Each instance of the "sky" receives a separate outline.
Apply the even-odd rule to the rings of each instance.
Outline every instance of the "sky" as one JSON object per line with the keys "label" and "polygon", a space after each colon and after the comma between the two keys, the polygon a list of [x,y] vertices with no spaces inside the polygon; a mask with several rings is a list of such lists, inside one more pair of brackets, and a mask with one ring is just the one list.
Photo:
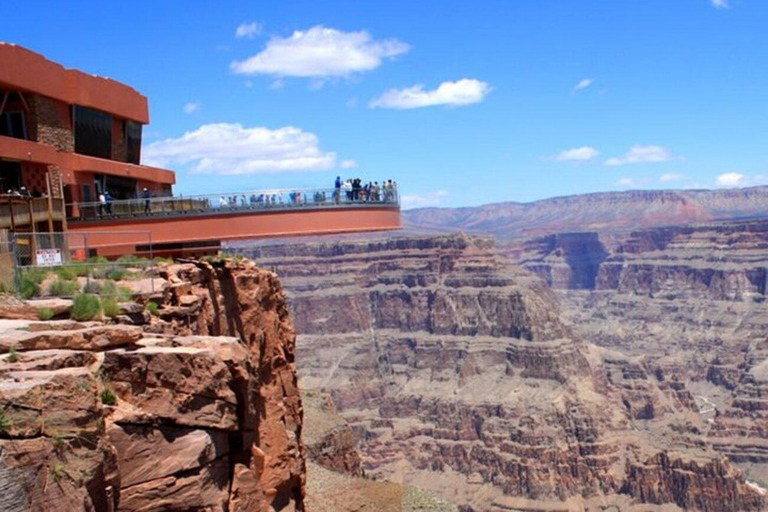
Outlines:
{"label": "sky", "polygon": [[149,98],[150,124],[144,127],[143,162],[177,171],[175,192],[183,195],[280,188],[331,187],[336,176],[397,180],[405,208],[428,206],[469,206],[502,201],[530,201],[555,196],[608,190],[735,187],[768,184],[768,0],[461,0],[421,1],[317,0],[84,2],[29,0],[4,4],[0,40],[25,46],[63,65],[128,83]]}

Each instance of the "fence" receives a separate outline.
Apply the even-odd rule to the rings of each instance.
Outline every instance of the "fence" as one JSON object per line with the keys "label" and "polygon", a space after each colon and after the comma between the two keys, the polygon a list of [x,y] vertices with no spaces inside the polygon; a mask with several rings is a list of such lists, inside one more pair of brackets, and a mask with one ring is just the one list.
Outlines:
{"label": "fence", "polygon": [[[148,247],[148,254],[152,254],[152,242],[148,232],[74,233],[16,233],[12,241],[13,287],[22,298],[43,297],[71,297],[82,292],[111,297],[121,301],[126,300],[137,294],[153,294],[155,290],[155,260],[150,257],[143,257],[132,254],[132,248],[137,246]],[[88,242],[97,239],[101,242],[112,237],[116,242],[109,247],[116,249],[132,247],[114,260],[94,255]]]}
{"label": "fence", "polygon": [[190,196],[186,197],[164,197],[141,199],[114,200],[105,205],[97,202],[67,204],[73,220],[101,220],[148,216],[230,213],[235,211],[250,210],[279,210],[321,208],[359,207],[389,205],[399,206],[399,196],[396,186],[367,194],[361,189],[356,190],[316,189],[272,190]]}

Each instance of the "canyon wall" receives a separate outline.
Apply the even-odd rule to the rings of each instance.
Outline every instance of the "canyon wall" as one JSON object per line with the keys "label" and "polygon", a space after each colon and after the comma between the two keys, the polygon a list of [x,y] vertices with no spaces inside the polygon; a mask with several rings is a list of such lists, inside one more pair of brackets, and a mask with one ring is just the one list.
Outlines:
{"label": "canyon wall", "polygon": [[526,203],[507,202],[460,208],[428,208],[414,209],[403,212],[403,226],[410,231],[453,232],[458,230],[475,233],[493,234],[501,239],[539,236],[559,233],[593,231],[604,233],[636,229],[675,226],[714,221],[740,220],[752,218],[765,218],[768,210],[768,186],[757,186],[748,188],[709,190],[637,190],[594,193],[550,198]]}
{"label": "canyon wall", "polygon": [[156,289],[161,290],[152,300],[159,305],[158,316],[151,316],[136,304],[123,304],[123,314],[108,324],[99,322],[0,320],[0,468],[0,509],[11,511],[57,510],[138,511],[304,511],[305,485],[302,408],[294,362],[295,336],[281,287],[274,274],[259,269],[249,262],[193,262],[161,269]]}
{"label": "canyon wall", "polygon": [[[556,295],[539,278],[518,269],[496,252],[492,241],[459,235],[402,238],[321,244],[283,244],[238,250],[281,275],[299,333],[297,355],[303,386],[328,392],[357,437],[362,469],[370,476],[395,482],[407,481],[437,492],[467,511],[598,509],[605,506],[643,510],[646,503],[697,510],[759,510],[766,501],[724,457],[707,444],[702,433],[708,421],[698,413],[692,393],[671,367],[659,371],[641,358],[591,344],[560,310]],[[580,244],[565,239],[570,248]],[[601,264],[596,259],[586,271]]]}
{"label": "canyon wall", "polygon": [[544,279],[553,289],[613,290],[623,293],[683,298],[704,296],[719,300],[762,300],[765,294],[768,275],[768,221],[744,221],[659,228],[608,235],[591,232],[561,234],[509,242],[506,251],[515,261]]}

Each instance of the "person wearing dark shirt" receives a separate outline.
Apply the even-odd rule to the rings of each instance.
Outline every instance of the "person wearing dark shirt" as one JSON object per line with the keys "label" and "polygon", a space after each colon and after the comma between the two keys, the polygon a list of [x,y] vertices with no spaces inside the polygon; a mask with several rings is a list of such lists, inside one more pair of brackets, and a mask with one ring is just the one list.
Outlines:
{"label": "person wearing dark shirt", "polygon": [[146,187],[143,190],[142,196],[144,200],[144,213],[147,214],[151,213],[150,197],[151,197],[150,193]]}

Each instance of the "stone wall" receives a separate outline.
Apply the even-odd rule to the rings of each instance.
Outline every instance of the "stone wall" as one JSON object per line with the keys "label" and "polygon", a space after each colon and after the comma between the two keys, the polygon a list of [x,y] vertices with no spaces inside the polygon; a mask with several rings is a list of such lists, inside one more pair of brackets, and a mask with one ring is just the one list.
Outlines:
{"label": "stone wall", "polygon": [[74,152],[74,134],[72,130],[71,114],[69,105],[44,96],[34,95],[29,100],[32,120],[31,124],[34,128],[34,140],[40,143],[51,145],[64,152]]}

